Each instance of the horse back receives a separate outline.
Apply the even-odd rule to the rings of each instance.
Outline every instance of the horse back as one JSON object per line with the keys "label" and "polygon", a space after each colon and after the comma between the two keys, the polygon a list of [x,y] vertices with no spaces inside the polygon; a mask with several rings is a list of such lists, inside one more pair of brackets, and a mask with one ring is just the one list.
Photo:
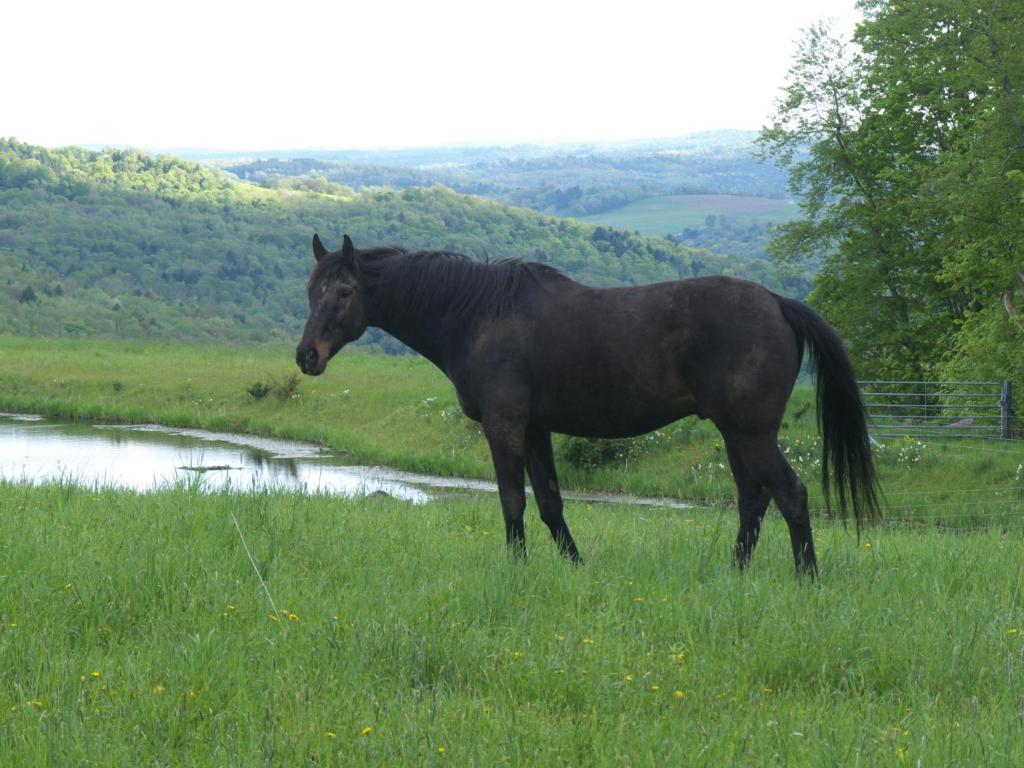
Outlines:
{"label": "horse back", "polygon": [[781,314],[776,296],[759,285],[726,277],[707,277],[627,288],[592,289],[563,278],[552,285],[539,285],[518,301],[513,311],[487,321],[476,332],[453,379],[465,409],[472,416],[486,407],[486,399],[501,398],[520,403],[533,424],[552,431],[591,436],[620,436],[641,434],[693,413],[719,421],[738,400],[746,399],[751,389],[778,389],[783,404],[791,391],[798,365],[795,336]]}

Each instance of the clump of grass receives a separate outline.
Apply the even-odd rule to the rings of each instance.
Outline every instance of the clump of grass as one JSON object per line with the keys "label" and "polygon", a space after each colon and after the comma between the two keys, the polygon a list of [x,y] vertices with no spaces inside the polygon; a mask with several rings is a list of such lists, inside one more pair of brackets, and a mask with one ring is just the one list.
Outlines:
{"label": "clump of grass", "polygon": [[246,388],[246,392],[255,400],[261,400],[273,393],[281,399],[295,399],[298,395],[298,390],[302,380],[297,374],[292,373],[275,384],[259,381],[254,382]]}
{"label": "clump of grass", "polygon": [[293,372],[282,381],[278,388],[278,392],[283,399],[293,399],[298,396],[299,387],[302,382],[302,378],[298,374]]}
{"label": "clump of grass", "polygon": [[247,393],[255,400],[261,400],[268,396],[272,390],[272,386],[262,381],[258,381],[253,383],[246,388]]}

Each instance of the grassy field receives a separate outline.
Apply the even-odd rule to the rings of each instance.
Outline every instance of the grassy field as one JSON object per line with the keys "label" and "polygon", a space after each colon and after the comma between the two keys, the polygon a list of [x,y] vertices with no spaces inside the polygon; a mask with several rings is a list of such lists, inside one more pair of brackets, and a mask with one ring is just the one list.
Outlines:
{"label": "grassy field", "polygon": [[633,202],[620,207],[584,218],[588,223],[606,225],[629,231],[636,231],[644,235],[662,235],[678,233],[687,228],[704,226],[706,218],[710,215],[722,216],[741,222],[759,221],[765,223],[777,223],[787,221],[797,214],[796,207],[788,201],[768,198],[725,195],[672,195],[668,196],[654,196]]}
{"label": "grassy field", "polygon": [[[876,529],[859,542],[839,525],[818,524],[824,578],[818,584],[795,580],[784,525],[769,524],[749,571],[741,575],[728,564],[733,515],[714,511],[666,511],[571,503],[567,512],[587,561],[578,569],[565,563],[531,514],[527,562],[507,558],[492,500],[453,496],[418,508],[388,499],[343,500],[282,494],[210,495],[185,488],[146,495],[58,486],[35,488],[0,484],[0,758],[3,765],[634,765],[1020,765],[1024,759],[1021,705],[1024,632],[1020,536],[993,530],[967,535]],[[234,514],[277,608],[273,610],[231,519]]]}
{"label": "grassy field", "polygon": [[[528,561],[508,558],[495,497],[453,493],[418,507],[386,498],[342,499],[281,493],[205,493],[196,485],[145,494],[57,485],[36,488],[0,483],[0,765],[810,765],[1015,765],[1024,762],[1024,596],[1022,590],[1024,452],[1015,445],[895,440],[877,450],[889,522],[860,532],[815,515],[821,581],[796,580],[785,526],[772,511],[750,569],[741,575],[729,563],[737,523],[720,441],[709,425],[686,422],[602,455],[595,443],[559,442],[564,486],[685,497],[705,504],[687,511],[569,502],[565,513],[585,558],[578,569],[561,560],[533,508],[527,513]],[[476,427],[459,415],[448,382],[422,360],[345,353],[318,379],[293,379],[289,348],[238,349],[0,338],[0,408],[95,420],[160,422],[319,441],[359,462],[373,461],[421,471],[487,477],[490,461]],[[795,396],[780,441],[815,493],[818,459],[811,391],[801,388]]]}
{"label": "grassy field", "polygon": [[[51,416],[127,423],[148,421],[319,442],[356,463],[381,464],[416,472],[490,479],[493,474],[488,450],[477,425],[461,416],[451,384],[425,360],[346,351],[318,378],[300,377],[289,347],[198,347],[136,342],[82,342],[0,337],[0,410],[42,413]],[[901,522],[927,522],[957,528],[999,525],[1019,528],[1024,494],[1024,444],[957,440],[922,442],[908,438],[888,440],[876,452],[888,518]],[[687,499],[708,506],[732,505],[735,491],[720,438],[710,423],[688,419],[644,438],[609,445],[596,441],[556,440],[562,487]],[[800,386],[794,394],[780,439],[792,465],[808,484],[813,508],[824,508],[819,485],[820,461],[812,389]]]}

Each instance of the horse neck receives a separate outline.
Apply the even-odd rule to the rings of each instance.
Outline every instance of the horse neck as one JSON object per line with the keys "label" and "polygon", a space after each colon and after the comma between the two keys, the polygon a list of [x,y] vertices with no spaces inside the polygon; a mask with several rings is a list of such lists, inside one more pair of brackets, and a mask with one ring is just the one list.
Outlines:
{"label": "horse neck", "polygon": [[[367,309],[367,321],[369,325],[385,331],[432,362],[445,371],[448,353],[453,346],[453,329],[444,320],[445,297],[435,292],[430,301],[419,301],[418,286],[401,285],[400,289],[386,278],[382,278],[373,289],[368,298]],[[408,258],[403,255],[394,258]]]}

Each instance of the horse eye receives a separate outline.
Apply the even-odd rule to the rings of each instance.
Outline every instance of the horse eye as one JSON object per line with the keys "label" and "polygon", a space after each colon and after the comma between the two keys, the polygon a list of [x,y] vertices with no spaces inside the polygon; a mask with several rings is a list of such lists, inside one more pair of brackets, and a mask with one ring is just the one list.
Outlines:
{"label": "horse eye", "polygon": [[345,297],[351,295],[355,290],[350,286],[342,284],[338,286],[337,290],[339,297]]}

